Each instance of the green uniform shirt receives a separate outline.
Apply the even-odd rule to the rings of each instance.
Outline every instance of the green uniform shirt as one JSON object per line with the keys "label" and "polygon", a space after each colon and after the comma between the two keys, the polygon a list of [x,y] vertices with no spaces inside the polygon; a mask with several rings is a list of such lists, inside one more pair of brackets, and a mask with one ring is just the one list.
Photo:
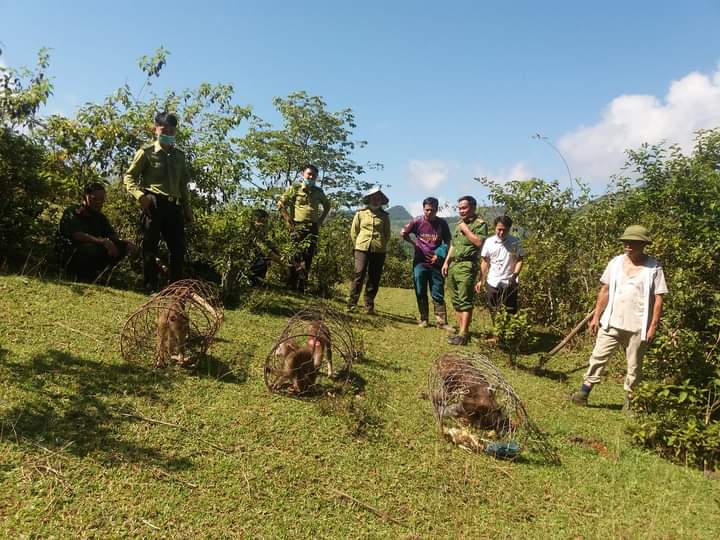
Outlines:
{"label": "green uniform shirt", "polygon": [[356,212],[351,227],[351,236],[354,245],[354,249],[361,251],[366,251],[385,254],[390,237],[391,230],[389,214],[381,209],[373,210],[369,208],[364,208]]}
{"label": "green uniform shirt", "polygon": [[61,235],[72,242],[72,234],[79,232],[85,233],[93,236],[103,238],[115,238],[116,234],[110,223],[104,214],[91,210],[83,205],[79,204],[74,204],[64,210],[59,226],[59,231]]}
{"label": "green uniform shirt", "polygon": [[136,199],[140,199],[145,192],[149,192],[167,196],[175,200],[180,201],[183,206],[189,206],[188,188],[189,174],[184,152],[173,146],[166,152],[157,141],[143,147],[137,151],[129,168],[124,177],[124,183],[127,189]]}
{"label": "green uniform shirt", "polygon": [[[470,241],[459,229],[459,225],[462,221],[456,224],[453,234],[452,241],[453,254],[452,252],[453,260],[472,260],[477,261],[483,244],[479,246],[473,245]],[[484,240],[488,235],[488,227],[486,222],[477,216],[471,223],[467,224],[471,232]]]}
{"label": "green uniform shirt", "polygon": [[319,208],[322,204],[323,210],[330,209],[330,203],[322,189],[316,186],[310,187],[296,183],[289,187],[281,197],[278,205],[286,209],[295,222],[307,222],[318,223],[322,213]]}

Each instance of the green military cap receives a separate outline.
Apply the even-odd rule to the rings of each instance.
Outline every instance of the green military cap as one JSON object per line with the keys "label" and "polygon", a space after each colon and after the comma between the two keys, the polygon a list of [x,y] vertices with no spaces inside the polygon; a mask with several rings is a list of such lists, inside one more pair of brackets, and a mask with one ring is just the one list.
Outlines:
{"label": "green military cap", "polygon": [[619,239],[621,241],[640,241],[649,244],[653,243],[649,236],[647,228],[641,225],[629,225],[625,230],[623,234]]}

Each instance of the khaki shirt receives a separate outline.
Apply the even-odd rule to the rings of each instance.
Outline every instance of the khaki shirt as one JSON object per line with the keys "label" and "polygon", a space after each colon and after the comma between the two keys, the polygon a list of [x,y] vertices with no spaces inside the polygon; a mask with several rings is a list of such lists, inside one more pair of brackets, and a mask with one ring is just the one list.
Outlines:
{"label": "khaki shirt", "polygon": [[373,210],[369,208],[364,208],[356,212],[351,227],[350,231],[355,250],[379,253],[385,253],[390,237],[390,223],[389,214],[381,209]]}
{"label": "khaki shirt", "polygon": [[147,192],[163,195],[179,201],[184,207],[189,206],[188,186],[189,174],[184,152],[173,146],[166,152],[157,141],[145,146],[136,152],[132,162],[124,177],[124,183],[128,192],[138,199]]}
{"label": "khaki shirt", "polygon": [[282,196],[278,203],[278,207],[286,209],[295,222],[307,222],[318,223],[322,214],[319,208],[321,204],[324,210],[329,210],[330,203],[322,189],[316,186],[309,187],[296,183],[289,187]]}
{"label": "khaki shirt", "polygon": [[[482,246],[476,246],[460,231],[459,227],[461,220],[455,227],[453,232],[452,243],[453,252],[452,255],[454,261],[463,261],[470,260],[477,261]],[[488,235],[488,227],[486,222],[477,216],[472,222],[467,224],[472,233],[484,240]]]}

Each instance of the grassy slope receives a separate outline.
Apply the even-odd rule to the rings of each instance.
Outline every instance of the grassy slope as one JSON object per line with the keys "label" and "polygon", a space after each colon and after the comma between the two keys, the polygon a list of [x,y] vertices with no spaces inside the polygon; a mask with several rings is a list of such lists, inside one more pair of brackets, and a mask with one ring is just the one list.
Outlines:
{"label": "grassy slope", "polygon": [[[310,401],[295,400],[267,394],[262,381],[262,362],[289,314],[299,307],[297,297],[264,295],[263,309],[230,311],[209,362],[198,375],[123,364],[118,351],[118,331],[124,319],[144,300],[138,294],[97,287],[40,282],[16,277],[1,277],[0,292],[0,534],[8,536],[71,537],[401,537],[582,537],[717,538],[720,533],[720,491],[718,483],[630,446],[625,430],[628,421],[613,405],[622,402],[621,385],[604,384],[593,393],[597,408],[575,409],[564,398],[579,381],[583,355],[560,357],[549,364],[556,377],[537,377],[525,371],[504,369],[536,419],[558,445],[564,464],[556,468],[527,457],[524,462],[499,462],[452,447],[438,438],[427,402],[420,399],[431,358],[448,347],[437,329],[420,330],[403,318],[414,318],[414,300],[409,290],[382,290],[377,303],[385,315],[374,320],[359,316],[357,327],[366,344],[369,360],[355,367],[360,394]],[[392,524],[331,493],[340,489],[404,522],[407,527]],[[183,426],[187,431],[121,416],[127,410]],[[601,452],[569,441],[573,435],[601,441]],[[490,355],[505,367],[504,356],[491,351]]]}

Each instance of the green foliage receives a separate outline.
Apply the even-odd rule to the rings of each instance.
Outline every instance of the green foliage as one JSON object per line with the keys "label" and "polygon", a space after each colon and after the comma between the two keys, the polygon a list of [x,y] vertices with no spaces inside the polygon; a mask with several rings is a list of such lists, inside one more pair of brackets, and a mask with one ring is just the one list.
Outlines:
{"label": "green foliage", "polygon": [[638,424],[632,428],[632,436],[637,443],[656,450],[676,461],[708,470],[715,470],[720,462],[720,378],[714,378],[704,387],[696,386],[688,379],[679,384],[643,384],[634,396],[633,405],[636,410],[641,413]]}
{"label": "green foliage", "polygon": [[412,273],[412,246],[400,238],[398,234],[392,234],[387,249],[386,257],[383,272],[381,279],[381,286],[394,287],[408,289],[414,288]]}
{"label": "green foliage", "polygon": [[354,266],[352,254],[353,247],[349,232],[352,218],[344,213],[334,213],[324,224],[321,228],[319,241],[310,276],[311,285],[319,295],[326,297],[332,296],[338,284],[351,278]]}
{"label": "green foliage", "polygon": [[510,364],[515,366],[517,358],[521,351],[535,344],[536,338],[532,331],[533,326],[529,318],[529,311],[525,309],[518,310],[516,314],[509,313],[505,309],[501,309],[494,315],[494,334],[498,340],[498,345],[508,353]]}

